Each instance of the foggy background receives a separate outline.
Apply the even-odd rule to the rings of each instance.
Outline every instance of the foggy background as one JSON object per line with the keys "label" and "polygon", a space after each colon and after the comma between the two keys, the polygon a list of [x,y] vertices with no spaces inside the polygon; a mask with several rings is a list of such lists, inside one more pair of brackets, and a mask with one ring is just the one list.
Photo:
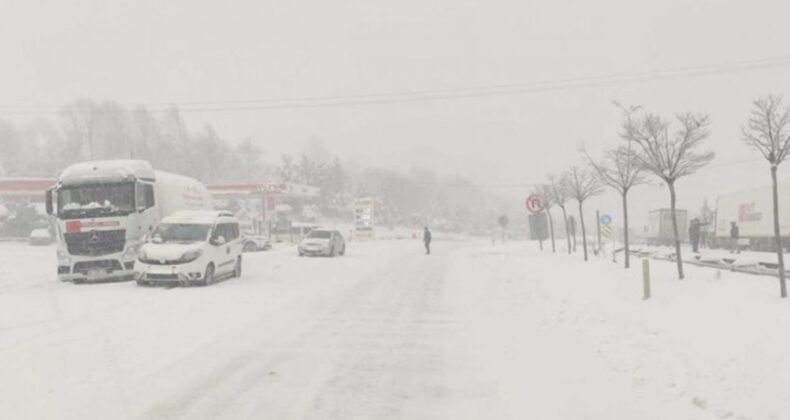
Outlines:
{"label": "foggy background", "polygon": [[[531,184],[544,182],[546,175],[583,162],[577,150],[583,143],[594,157],[619,143],[620,112],[611,102],[642,106],[667,117],[685,110],[708,112],[713,119],[708,147],[718,154],[712,165],[678,183],[679,207],[696,214],[704,197],[714,203],[718,194],[770,183],[767,165],[740,140],[740,128],[745,122],[753,99],[771,93],[788,95],[789,50],[788,3],[779,1],[428,1],[261,2],[62,1],[0,2],[0,119],[18,128],[45,118],[62,131],[63,106],[79,100],[113,101],[131,109],[141,104],[159,117],[174,105],[191,131],[203,133],[209,123],[218,137],[235,146],[247,140],[260,150],[260,160],[275,166],[284,154],[297,155],[318,145],[349,167],[382,167],[407,173],[411,168],[431,168],[443,176],[460,174],[487,191],[507,198],[510,211],[516,215]],[[668,206],[668,193],[657,186],[636,188],[631,197],[634,226],[645,223],[648,209]],[[608,192],[588,206],[620,214],[617,196]],[[450,92],[450,98],[435,99],[419,92]],[[380,95],[391,102],[368,103]],[[602,76],[605,83],[588,82]],[[790,176],[780,169],[780,180]]]}

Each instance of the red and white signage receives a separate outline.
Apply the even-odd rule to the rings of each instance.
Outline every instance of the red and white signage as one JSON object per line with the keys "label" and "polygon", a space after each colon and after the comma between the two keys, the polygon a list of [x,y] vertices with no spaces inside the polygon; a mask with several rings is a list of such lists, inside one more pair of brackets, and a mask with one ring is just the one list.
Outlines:
{"label": "red and white signage", "polygon": [[65,225],[67,233],[78,233],[84,230],[99,228],[116,227],[120,226],[120,222],[116,220],[117,221],[91,221],[73,220],[71,221],[67,221]]}
{"label": "red and white signage", "polygon": [[540,196],[536,195],[529,195],[526,200],[526,206],[527,210],[533,213],[539,213],[543,211],[545,207],[543,200]]}

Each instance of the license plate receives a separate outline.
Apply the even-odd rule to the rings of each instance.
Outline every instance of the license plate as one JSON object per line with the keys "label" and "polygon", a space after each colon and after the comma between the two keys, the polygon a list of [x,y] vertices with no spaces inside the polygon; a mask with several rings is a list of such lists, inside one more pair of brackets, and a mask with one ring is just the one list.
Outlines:
{"label": "license plate", "polygon": [[99,277],[103,276],[108,273],[106,269],[92,269],[94,270],[89,270],[87,273],[88,277]]}

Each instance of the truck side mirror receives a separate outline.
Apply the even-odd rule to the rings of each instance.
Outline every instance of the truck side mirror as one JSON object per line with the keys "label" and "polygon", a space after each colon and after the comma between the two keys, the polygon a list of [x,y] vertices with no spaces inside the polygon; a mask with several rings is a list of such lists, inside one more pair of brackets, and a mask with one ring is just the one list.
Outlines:
{"label": "truck side mirror", "polygon": [[51,216],[54,212],[53,199],[53,191],[52,189],[48,189],[45,193],[46,213]]}

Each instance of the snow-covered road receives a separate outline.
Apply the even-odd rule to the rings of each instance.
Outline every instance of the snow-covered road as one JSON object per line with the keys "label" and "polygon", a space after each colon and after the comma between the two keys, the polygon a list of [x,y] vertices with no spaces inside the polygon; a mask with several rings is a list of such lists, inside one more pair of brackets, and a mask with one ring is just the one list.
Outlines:
{"label": "snow-covered road", "polygon": [[425,256],[418,241],[402,241],[350,244],[347,257],[305,259],[285,246],[266,253],[245,254],[244,276],[205,288],[142,288],[130,283],[83,285],[59,284],[55,278],[53,249],[0,243],[0,263],[4,268],[0,284],[0,419],[542,419],[790,419],[790,340],[775,331],[788,331],[790,307],[775,298],[775,284],[768,279],[691,267],[687,281],[672,280],[670,263],[654,262],[654,300],[641,302],[637,269],[629,272],[601,259],[582,264],[580,257],[536,252],[534,244],[518,243],[493,247],[488,241],[436,241],[434,255]]}

